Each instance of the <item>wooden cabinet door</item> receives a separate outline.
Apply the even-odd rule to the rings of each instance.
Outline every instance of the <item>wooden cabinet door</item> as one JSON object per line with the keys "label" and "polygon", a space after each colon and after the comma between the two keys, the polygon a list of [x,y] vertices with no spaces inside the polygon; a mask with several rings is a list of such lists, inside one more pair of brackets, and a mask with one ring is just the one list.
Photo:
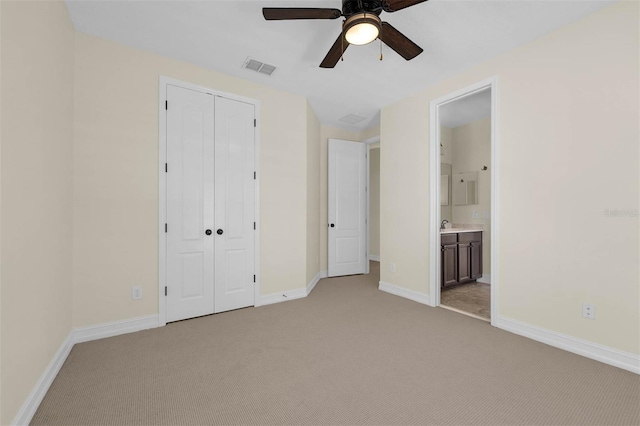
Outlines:
{"label": "wooden cabinet door", "polygon": [[457,275],[457,266],[458,262],[457,249],[457,244],[451,244],[442,246],[442,280],[441,278],[442,287],[453,285],[458,283]]}
{"label": "wooden cabinet door", "polygon": [[465,282],[471,280],[471,247],[470,243],[458,243],[458,282]]}
{"label": "wooden cabinet door", "polygon": [[482,277],[482,268],[483,264],[482,255],[482,246],[481,242],[471,242],[470,245],[470,273],[472,281]]}

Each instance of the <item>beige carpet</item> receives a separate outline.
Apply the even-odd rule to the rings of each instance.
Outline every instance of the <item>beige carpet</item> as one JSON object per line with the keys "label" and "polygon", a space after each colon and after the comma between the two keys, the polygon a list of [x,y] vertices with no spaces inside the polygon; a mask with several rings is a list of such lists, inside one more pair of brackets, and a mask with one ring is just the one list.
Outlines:
{"label": "beige carpet", "polygon": [[491,327],[488,323],[439,308],[432,308],[377,290],[378,274],[322,280],[308,298],[257,308],[250,308],[176,323],[160,328],[76,345],[34,417],[33,424],[67,425],[222,424],[326,424],[563,425],[639,425],[640,376]]}
{"label": "beige carpet", "polygon": [[488,319],[490,319],[490,285],[482,283],[472,282],[441,291],[441,304]]}

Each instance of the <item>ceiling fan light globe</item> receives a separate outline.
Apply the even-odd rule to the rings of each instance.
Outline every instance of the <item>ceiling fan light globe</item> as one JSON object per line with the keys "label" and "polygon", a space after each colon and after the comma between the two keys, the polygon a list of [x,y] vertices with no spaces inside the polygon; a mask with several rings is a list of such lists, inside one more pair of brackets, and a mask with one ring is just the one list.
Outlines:
{"label": "ceiling fan light globe", "polygon": [[369,23],[360,23],[350,28],[347,32],[345,36],[346,40],[351,44],[356,45],[364,45],[372,42],[378,37],[379,31],[377,27]]}
{"label": "ceiling fan light globe", "polygon": [[378,37],[381,26],[381,21],[377,16],[372,14],[363,13],[352,16],[345,21],[343,29],[346,39],[350,44],[357,45],[364,45],[372,42]]}

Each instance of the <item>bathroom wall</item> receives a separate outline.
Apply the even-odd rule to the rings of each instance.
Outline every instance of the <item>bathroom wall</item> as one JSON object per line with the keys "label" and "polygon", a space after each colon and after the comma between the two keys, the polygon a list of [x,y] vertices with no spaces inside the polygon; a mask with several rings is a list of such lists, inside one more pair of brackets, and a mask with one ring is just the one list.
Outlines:
{"label": "bathroom wall", "polygon": [[[490,275],[491,262],[490,258],[491,250],[491,176],[490,172],[491,148],[491,118],[484,118],[452,129],[451,135],[452,173],[477,172],[477,189],[478,193],[477,204],[467,205],[452,205],[452,223],[477,224],[483,226],[483,276]],[[481,170],[483,166],[489,167],[485,172]]]}
{"label": "bathroom wall", "polygon": [[441,212],[440,219],[441,221],[445,219],[452,223],[452,194],[451,190],[452,158],[451,140],[452,138],[452,129],[444,126],[440,126],[440,136],[441,170],[440,175],[447,175],[449,180],[449,201],[448,205],[441,206]]}
{"label": "bathroom wall", "polygon": [[450,223],[452,223],[452,190],[451,183],[452,165],[448,163],[441,163],[441,179],[448,179],[449,183],[447,187],[448,191],[448,205],[441,205],[441,209],[440,220],[441,221],[446,219]]}
{"label": "bathroom wall", "polygon": [[451,164],[453,160],[452,159],[451,141],[452,139],[452,128],[447,127],[440,125],[440,140],[441,148],[440,146],[441,154],[441,163],[446,163]]}

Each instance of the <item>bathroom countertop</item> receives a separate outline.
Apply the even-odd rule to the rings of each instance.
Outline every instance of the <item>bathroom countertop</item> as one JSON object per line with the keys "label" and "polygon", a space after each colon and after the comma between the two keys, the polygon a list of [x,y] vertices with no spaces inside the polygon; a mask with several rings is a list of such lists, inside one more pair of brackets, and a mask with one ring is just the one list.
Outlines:
{"label": "bathroom countertop", "polygon": [[447,229],[444,229],[439,232],[442,234],[460,233],[475,232],[482,232],[483,230],[484,229],[476,228],[451,228]]}

